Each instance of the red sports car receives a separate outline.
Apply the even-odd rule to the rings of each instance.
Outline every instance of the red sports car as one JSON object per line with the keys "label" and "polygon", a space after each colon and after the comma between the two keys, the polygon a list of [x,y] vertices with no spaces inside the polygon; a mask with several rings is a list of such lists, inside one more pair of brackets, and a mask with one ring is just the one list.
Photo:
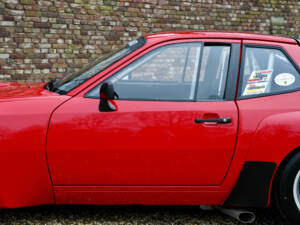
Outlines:
{"label": "red sports car", "polygon": [[74,74],[42,84],[0,83],[0,167],[1,171],[0,208],[24,207],[45,204],[145,204],[200,205],[230,207],[239,206],[268,207],[272,198],[285,218],[296,224],[300,222],[300,41],[296,39],[266,35],[240,33],[199,31],[195,32],[161,33],[138,38],[119,51],[103,56]]}

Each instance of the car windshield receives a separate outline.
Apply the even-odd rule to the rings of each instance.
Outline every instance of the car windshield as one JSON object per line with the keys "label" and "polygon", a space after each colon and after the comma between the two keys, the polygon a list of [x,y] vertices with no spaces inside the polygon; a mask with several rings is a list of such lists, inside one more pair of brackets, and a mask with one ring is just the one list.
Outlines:
{"label": "car windshield", "polygon": [[[107,54],[100,57],[80,70],[61,79],[49,82],[45,87],[47,89],[54,92],[61,94],[65,94],[72,90],[83,83],[91,78],[118,61],[136,50],[145,44],[145,38],[141,37],[127,44],[125,48],[112,53]],[[51,84],[50,86],[50,82],[52,82]]]}

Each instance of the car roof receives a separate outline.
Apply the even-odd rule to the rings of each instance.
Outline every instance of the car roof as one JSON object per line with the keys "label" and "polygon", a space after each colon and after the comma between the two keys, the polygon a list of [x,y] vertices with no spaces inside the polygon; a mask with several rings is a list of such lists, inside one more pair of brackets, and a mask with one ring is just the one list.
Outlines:
{"label": "car roof", "polygon": [[184,31],[182,32],[165,32],[153,34],[146,35],[145,37],[147,40],[151,40],[155,42],[158,41],[164,41],[178,39],[189,39],[193,38],[210,39],[245,39],[249,40],[268,41],[274,42],[289,43],[295,44],[297,43],[295,39],[291,38],[271,35],[263,34],[251,33],[237,32],[215,31],[194,31],[186,32],[188,31]]}

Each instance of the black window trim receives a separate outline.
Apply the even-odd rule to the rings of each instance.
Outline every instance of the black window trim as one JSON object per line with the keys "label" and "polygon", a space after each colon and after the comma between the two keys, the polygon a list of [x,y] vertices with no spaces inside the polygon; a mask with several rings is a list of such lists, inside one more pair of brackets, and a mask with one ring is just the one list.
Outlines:
{"label": "black window trim", "polygon": [[246,51],[247,47],[251,48],[256,48],[273,49],[280,50],[287,58],[292,65],[296,70],[299,76],[300,74],[300,68],[286,51],[285,49],[280,46],[269,45],[255,44],[243,44],[242,51],[242,57],[238,85],[238,90],[236,100],[239,100],[256,98],[282,94],[300,91],[300,87],[289,90],[270,93],[266,93],[253,95],[247,96],[242,96],[241,97],[244,72],[244,64],[246,55]]}
{"label": "black window trim", "polygon": [[[201,50],[199,60],[199,64],[197,74],[196,87],[194,92],[194,96],[192,100],[186,100],[176,99],[172,100],[160,99],[137,99],[129,98],[131,99],[122,98],[117,101],[150,101],[173,102],[213,102],[232,101],[235,99],[237,79],[238,75],[239,62],[240,58],[240,44],[228,42],[207,42],[202,40],[196,41],[190,41],[186,38],[186,42],[171,43],[167,43],[159,47],[175,44],[193,43],[197,43],[197,42],[201,44]],[[198,81],[200,74],[202,58],[203,54],[203,50],[205,46],[230,46],[230,52],[228,64],[227,73],[225,84],[225,88],[224,92],[223,99],[217,99],[197,100]],[[108,79],[113,76],[122,69],[128,66],[135,61],[135,60],[118,70],[113,74],[103,80],[99,83],[98,83],[87,91],[86,92],[83,97],[93,99],[98,99],[98,97],[87,96],[88,93],[94,88]],[[156,47],[152,50],[157,49]]]}
{"label": "black window trim", "polygon": [[231,101],[235,100],[237,83],[238,79],[239,72],[239,68],[241,49],[241,44],[231,43],[231,48],[229,61],[228,63],[229,65],[227,73],[227,78],[226,82],[224,100],[227,101]]}

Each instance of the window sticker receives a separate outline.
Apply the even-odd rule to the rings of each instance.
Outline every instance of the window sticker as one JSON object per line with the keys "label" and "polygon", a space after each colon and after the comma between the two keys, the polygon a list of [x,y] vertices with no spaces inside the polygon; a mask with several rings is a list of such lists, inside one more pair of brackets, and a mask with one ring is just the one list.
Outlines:
{"label": "window sticker", "polygon": [[273,70],[260,70],[258,71],[253,71],[250,76],[248,80],[245,88],[243,93],[243,97],[245,95],[259,94],[266,93],[267,90],[268,92],[269,85],[271,81],[271,77],[273,72]]}
{"label": "window sticker", "polygon": [[288,86],[292,85],[295,81],[295,76],[289,73],[281,73],[276,76],[274,80],[277,85],[282,86]]}

